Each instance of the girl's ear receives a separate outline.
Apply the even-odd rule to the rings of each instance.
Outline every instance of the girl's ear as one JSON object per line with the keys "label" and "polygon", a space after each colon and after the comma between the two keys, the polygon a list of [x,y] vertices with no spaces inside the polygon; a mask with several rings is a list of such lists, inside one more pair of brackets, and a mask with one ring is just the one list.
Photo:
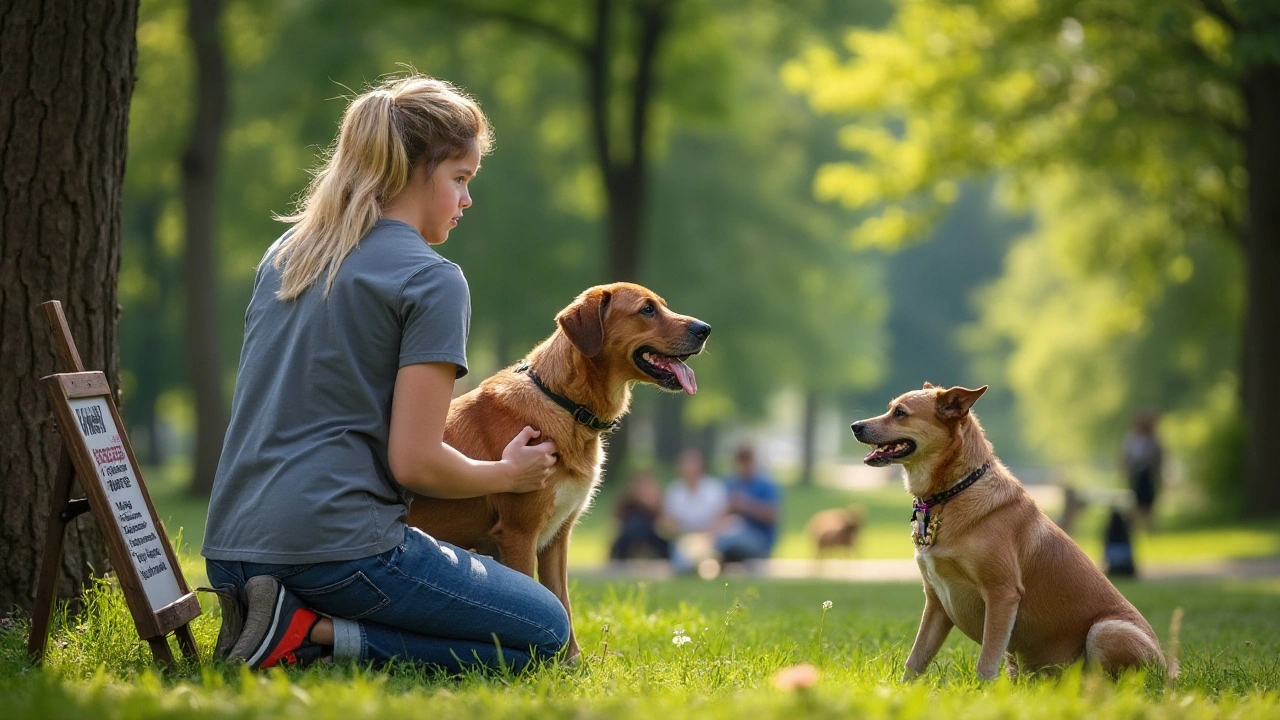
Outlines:
{"label": "girl's ear", "polygon": [[556,320],[560,328],[576,348],[586,357],[593,358],[599,355],[603,347],[604,337],[604,318],[611,296],[610,291],[594,289],[581,294],[572,304],[557,315]]}

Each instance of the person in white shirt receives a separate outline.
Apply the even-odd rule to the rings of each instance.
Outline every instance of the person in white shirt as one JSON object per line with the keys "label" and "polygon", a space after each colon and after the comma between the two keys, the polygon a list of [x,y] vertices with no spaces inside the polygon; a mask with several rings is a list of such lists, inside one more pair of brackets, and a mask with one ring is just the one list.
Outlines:
{"label": "person in white shirt", "polygon": [[703,456],[698,449],[687,449],[680,455],[677,465],[679,476],[668,485],[664,497],[662,526],[673,540],[672,564],[678,573],[692,571],[705,554],[709,554],[711,542],[710,534],[718,520],[726,513],[728,506],[728,495],[723,483],[718,479],[706,474]]}

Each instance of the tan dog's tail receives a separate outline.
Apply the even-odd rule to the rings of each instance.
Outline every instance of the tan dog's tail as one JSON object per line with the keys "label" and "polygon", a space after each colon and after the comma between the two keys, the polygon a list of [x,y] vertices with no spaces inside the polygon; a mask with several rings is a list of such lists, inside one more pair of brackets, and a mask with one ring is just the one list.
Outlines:
{"label": "tan dog's tail", "polygon": [[1164,666],[1165,660],[1157,641],[1136,624],[1127,620],[1110,619],[1097,622],[1090,629],[1086,638],[1085,655],[1087,664],[1097,666],[1110,675],[1114,676],[1124,669],[1134,668],[1154,660]]}

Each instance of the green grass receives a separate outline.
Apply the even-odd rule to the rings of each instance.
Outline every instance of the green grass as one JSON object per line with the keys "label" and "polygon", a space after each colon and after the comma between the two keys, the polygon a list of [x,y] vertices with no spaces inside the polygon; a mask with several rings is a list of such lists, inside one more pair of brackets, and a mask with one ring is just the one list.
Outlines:
{"label": "green grass", "polygon": [[[573,581],[575,624],[585,656],[573,667],[547,666],[519,676],[478,673],[449,678],[406,664],[383,670],[347,665],[255,674],[208,660],[159,674],[132,624],[118,589],[104,579],[88,592],[82,615],[57,618],[45,667],[33,669],[25,659],[25,625],[0,630],[0,717],[205,718],[540,718],[711,718],[869,717],[902,718],[1161,718],[1280,717],[1280,579],[1119,584],[1166,641],[1174,608],[1183,607],[1179,677],[1170,681],[1160,670],[1131,674],[1115,684],[1070,668],[1063,675],[983,684],[975,679],[977,644],[954,632],[923,679],[908,685],[898,681],[923,603],[916,583],[855,584],[824,581],[783,581],[739,576],[717,581],[686,579],[647,583],[581,578]],[[816,509],[858,502],[868,510],[860,557],[907,557],[904,492],[896,489],[854,494],[824,488],[787,490],[781,556],[809,557],[802,524]],[[1140,542],[1143,557],[1224,559],[1277,552],[1280,526],[1230,527],[1176,515],[1161,520],[1164,530]],[[161,468],[145,475],[161,516],[176,536],[181,529],[183,570],[192,586],[203,580],[203,564],[195,553],[203,536],[204,504],[179,490],[180,469]],[[575,558],[582,564],[598,564],[610,531],[608,494],[575,536]],[[809,689],[780,689],[771,682],[780,669],[811,662],[821,674]],[[205,612],[192,626],[206,654],[220,626],[216,606],[206,597]],[[1101,517],[1093,512],[1082,519],[1079,536],[1087,548],[1100,531]],[[674,645],[677,630],[692,641]]]}
{"label": "green grass", "polygon": [[[0,694],[4,718],[88,717],[253,717],[272,718],[509,717],[737,718],[749,713],[754,717],[1065,717],[1124,718],[1276,717],[1280,709],[1280,581],[1121,585],[1122,589],[1165,636],[1175,607],[1183,607],[1181,676],[1169,683],[1160,671],[1134,674],[1115,683],[1071,669],[1061,676],[980,684],[973,671],[979,646],[956,633],[949,640],[924,678],[910,685],[898,681],[923,600],[916,584],[853,584],[735,579],[728,581],[677,580],[646,584],[596,580],[575,582],[576,625],[585,656],[573,667],[547,666],[519,676],[475,673],[450,679],[410,665],[383,671],[347,665],[258,674],[208,661],[185,665],[163,677],[152,669],[117,590],[106,580],[89,592],[86,612],[75,621],[60,617],[45,668],[33,669],[24,661],[24,628],[0,632]],[[799,690],[778,689],[770,683],[779,668],[810,662],[821,671],[816,686]],[[210,647],[219,625],[215,609],[193,623],[202,648]],[[680,629],[692,642],[677,646],[671,640]],[[822,602],[834,603],[824,617]]]}

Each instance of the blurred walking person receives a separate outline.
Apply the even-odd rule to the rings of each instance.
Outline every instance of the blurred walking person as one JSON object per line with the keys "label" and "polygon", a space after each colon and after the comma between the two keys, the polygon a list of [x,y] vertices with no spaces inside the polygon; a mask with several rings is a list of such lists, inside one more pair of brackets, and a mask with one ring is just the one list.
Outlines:
{"label": "blurred walking person", "polygon": [[1162,485],[1162,468],[1164,451],[1156,435],[1157,413],[1152,410],[1144,410],[1136,416],[1122,443],[1121,453],[1123,467],[1134,498],[1133,527],[1145,531],[1152,530],[1154,518],[1154,506]]}

